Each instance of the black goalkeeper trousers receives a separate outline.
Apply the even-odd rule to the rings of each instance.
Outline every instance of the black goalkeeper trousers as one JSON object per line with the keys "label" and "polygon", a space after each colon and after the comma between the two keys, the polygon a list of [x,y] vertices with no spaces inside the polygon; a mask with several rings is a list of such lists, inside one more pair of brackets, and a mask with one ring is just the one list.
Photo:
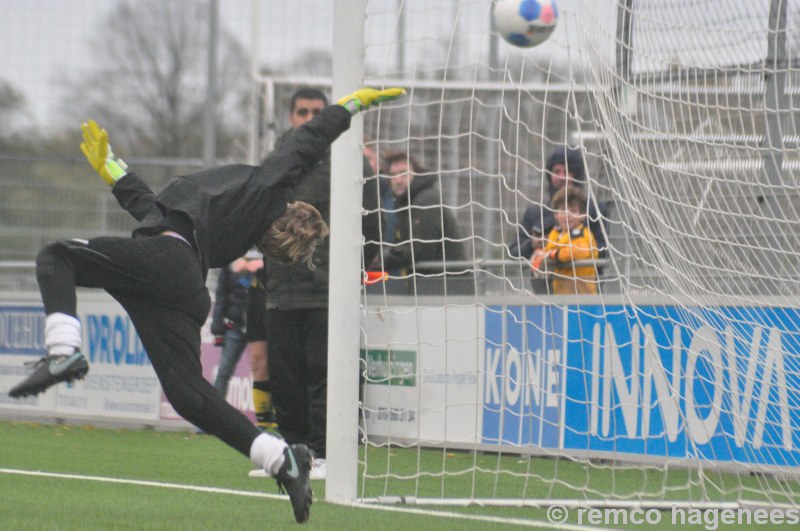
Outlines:
{"label": "black goalkeeper trousers", "polygon": [[328,356],[328,308],[311,308],[291,310],[267,310],[268,363],[272,396],[280,432],[288,444],[303,443],[310,447],[318,458],[326,457],[327,378]]}
{"label": "black goalkeeper trousers", "polygon": [[186,242],[167,235],[139,238],[100,237],[88,240],[60,241],[44,247],[37,257],[37,278],[47,316],[58,311],[77,318],[76,287],[103,288],[123,306],[136,329],[166,396],[178,414],[191,423],[249,457],[251,444],[260,432],[243,414],[229,404],[203,376],[200,358],[200,331],[210,310],[210,299],[197,253]]}

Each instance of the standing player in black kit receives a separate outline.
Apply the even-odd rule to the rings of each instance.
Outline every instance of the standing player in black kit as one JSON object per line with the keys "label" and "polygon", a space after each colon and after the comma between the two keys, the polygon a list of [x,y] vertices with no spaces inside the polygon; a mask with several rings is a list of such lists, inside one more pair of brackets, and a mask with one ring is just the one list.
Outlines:
{"label": "standing player in black kit", "polygon": [[308,520],[312,498],[309,476],[312,453],[302,444],[288,446],[283,440],[260,431],[244,415],[227,403],[203,377],[200,361],[200,330],[208,314],[211,300],[204,282],[209,268],[223,267],[256,245],[264,255],[278,261],[311,263],[315,247],[329,231],[316,209],[304,202],[291,202],[288,182],[321,158],[330,144],[349,127],[351,116],[370,106],[403,96],[404,89],[373,90],[365,87],[327,107],[259,166],[233,165],[202,171],[175,179],[157,196],[110,151],[107,133],[92,121],[83,125],[84,141],[80,147],[94,168],[110,186],[120,205],[140,222],[132,238],[108,237],[57,242],[44,247],[37,257],[37,277],[45,308],[45,342],[48,354],[37,363],[32,374],[8,393],[13,397],[33,396],[60,382],[83,378],[90,367],[81,352],[81,335],[75,287],[102,287],[126,309],[141,339],[168,400],[183,418],[239,451],[272,476],[288,494],[298,523]]}

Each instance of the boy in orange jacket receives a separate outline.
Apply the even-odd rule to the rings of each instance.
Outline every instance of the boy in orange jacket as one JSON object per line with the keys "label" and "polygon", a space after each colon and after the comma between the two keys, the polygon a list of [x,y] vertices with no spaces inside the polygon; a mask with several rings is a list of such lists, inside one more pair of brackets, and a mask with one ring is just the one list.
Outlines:
{"label": "boy in orange jacket", "polygon": [[551,294],[598,294],[597,270],[594,264],[575,266],[576,261],[586,261],[598,258],[599,252],[595,238],[586,224],[586,196],[579,187],[568,186],[556,192],[551,203],[557,224],[549,234],[544,249],[536,250],[532,258],[532,270],[543,272],[546,259],[555,262],[551,284]]}

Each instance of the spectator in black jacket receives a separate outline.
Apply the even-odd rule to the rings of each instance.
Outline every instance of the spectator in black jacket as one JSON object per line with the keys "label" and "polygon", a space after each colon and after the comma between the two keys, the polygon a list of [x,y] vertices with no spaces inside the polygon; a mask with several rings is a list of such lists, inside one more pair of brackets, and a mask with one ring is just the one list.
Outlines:
{"label": "spectator in black jacket", "polygon": [[[311,479],[324,479],[326,475],[326,446],[328,333],[329,239],[325,238],[315,255],[313,270],[300,265],[289,265],[266,259],[265,263],[268,355],[271,391],[280,433],[288,443],[306,443],[315,453],[311,474]],[[324,220],[330,221],[330,158],[328,152],[319,162],[303,171],[290,184],[292,197],[310,203],[319,210]],[[290,105],[290,130],[278,140],[276,151],[280,151],[285,143],[290,142],[303,125],[327,107],[326,96],[317,89],[299,89],[293,96]],[[371,214],[363,218],[362,231],[366,241],[379,241],[378,184],[374,178],[365,182],[363,190],[364,206]],[[373,175],[368,162],[364,159],[364,177]],[[377,252],[377,246],[367,246],[364,253]],[[365,260],[371,261],[373,256],[365,256]]]}
{"label": "spectator in black jacket", "polygon": [[402,275],[423,275],[415,279],[416,285],[424,285],[429,294],[439,293],[444,279],[454,281],[448,283],[448,293],[467,294],[475,292],[469,265],[464,264],[468,254],[456,218],[452,210],[444,205],[438,175],[429,173],[414,157],[405,152],[398,151],[385,154],[385,163],[391,177],[390,183],[394,199],[394,207],[397,219],[393,243],[383,246],[382,260],[377,261],[374,267],[385,270],[399,270]]}

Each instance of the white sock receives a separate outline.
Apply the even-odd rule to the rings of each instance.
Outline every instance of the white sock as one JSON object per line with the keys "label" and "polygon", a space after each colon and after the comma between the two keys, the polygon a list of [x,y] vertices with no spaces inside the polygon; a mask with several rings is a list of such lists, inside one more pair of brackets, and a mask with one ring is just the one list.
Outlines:
{"label": "white sock", "polygon": [[70,354],[81,349],[82,344],[81,335],[81,328],[80,321],[75,317],[62,313],[54,313],[46,316],[45,325],[45,345],[49,354]]}
{"label": "white sock", "polygon": [[261,468],[273,476],[277,474],[284,461],[283,452],[288,445],[281,439],[265,433],[261,433],[253,442],[250,451],[250,457],[253,464]]}

